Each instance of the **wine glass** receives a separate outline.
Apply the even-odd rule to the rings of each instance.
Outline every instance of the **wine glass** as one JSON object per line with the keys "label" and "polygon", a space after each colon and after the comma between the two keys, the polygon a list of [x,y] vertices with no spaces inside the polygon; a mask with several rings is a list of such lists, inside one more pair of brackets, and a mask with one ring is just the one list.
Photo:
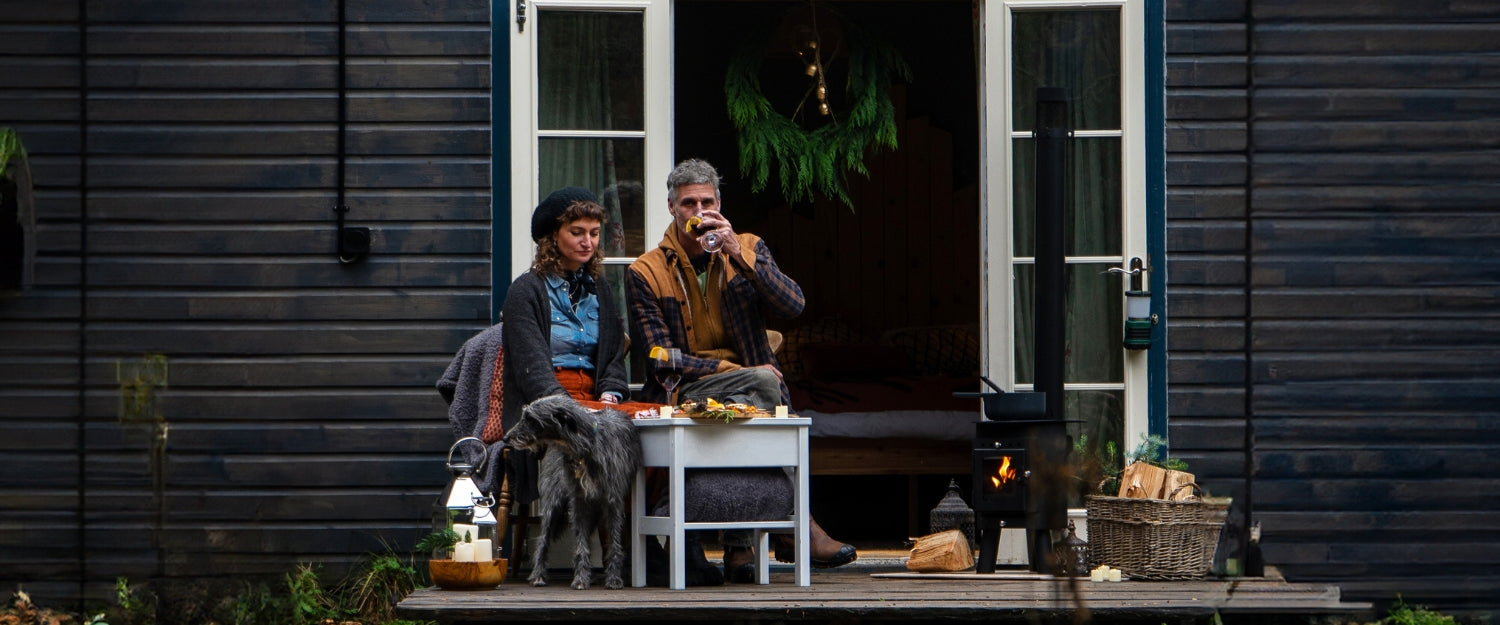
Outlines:
{"label": "wine glass", "polygon": [[722,236],[717,229],[704,225],[701,212],[689,220],[688,225],[689,232],[697,237],[701,247],[708,253],[714,253],[721,249],[723,244]]}
{"label": "wine glass", "polygon": [[655,378],[667,391],[668,401],[671,401],[673,392],[682,379],[683,370],[682,356],[680,348],[664,348],[664,355],[656,360],[654,371]]}

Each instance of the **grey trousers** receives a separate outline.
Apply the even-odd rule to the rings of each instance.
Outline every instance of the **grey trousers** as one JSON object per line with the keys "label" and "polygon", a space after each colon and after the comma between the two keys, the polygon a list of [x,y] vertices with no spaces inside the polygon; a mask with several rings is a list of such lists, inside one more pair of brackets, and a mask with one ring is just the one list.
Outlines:
{"label": "grey trousers", "polygon": [[765,368],[745,368],[736,370],[715,374],[684,384],[679,390],[679,401],[692,400],[702,404],[706,398],[711,397],[722,403],[745,403],[769,412],[781,402],[780,382],[775,373]]}

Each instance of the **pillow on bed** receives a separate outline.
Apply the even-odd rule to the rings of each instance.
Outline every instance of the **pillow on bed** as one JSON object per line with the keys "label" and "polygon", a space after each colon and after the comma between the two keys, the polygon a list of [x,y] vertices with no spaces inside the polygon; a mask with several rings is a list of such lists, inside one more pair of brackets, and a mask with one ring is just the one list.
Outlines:
{"label": "pillow on bed", "polygon": [[869,343],[827,342],[817,342],[804,345],[800,350],[805,378],[831,381],[871,379],[893,376],[909,375],[914,372],[909,357],[902,351],[893,347]]}
{"label": "pillow on bed", "polygon": [[873,343],[861,335],[849,325],[837,317],[829,317],[805,325],[801,325],[784,332],[784,343],[781,352],[776,355],[785,380],[789,382],[797,381],[807,377],[804,367],[802,352],[804,346],[815,343],[837,342],[844,343]]}
{"label": "pillow on bed", "polygon": [[917,374],[954,377],[973,376],[979,373],[981,358],[981,348],[977,332],[969,326],[960,325],[898,328],[888,331],[881,338],[881,343],[895,348],[906,354]]}

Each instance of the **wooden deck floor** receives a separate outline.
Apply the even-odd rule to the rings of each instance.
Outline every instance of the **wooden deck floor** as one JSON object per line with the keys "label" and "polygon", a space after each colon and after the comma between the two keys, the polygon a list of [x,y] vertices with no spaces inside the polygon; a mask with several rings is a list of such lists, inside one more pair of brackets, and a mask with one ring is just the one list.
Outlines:
{"label": "wooden deck floor", "polygon": [[773,567],[771,586],[732,585],[674,591],[658,588],[608,590],[599,585],[584,592],[569,589],[566,577],[538,589],[521,580],[508,580],[494,590],[472,591],[418,590],[397,605],[398,618],[448,623],[591,622],[645,622],[776,621],[830,622],[897,621],[1071,622],[1085,609],[1092,622],[1208,623],[1218,616],[1224,623],[1306,622],[1311,616],[1368,616],[1370,604],[1342,602],[1337,586],[1288,583],[1278,577],[1166,582],[1128,581],[1113,583],[1070,582],[1017,571],[1001,571],[989,576],[919,576],[909,573],[897,562],[862,562],[860,566],[813,572],[811,587],[793,587],[790,567]]}

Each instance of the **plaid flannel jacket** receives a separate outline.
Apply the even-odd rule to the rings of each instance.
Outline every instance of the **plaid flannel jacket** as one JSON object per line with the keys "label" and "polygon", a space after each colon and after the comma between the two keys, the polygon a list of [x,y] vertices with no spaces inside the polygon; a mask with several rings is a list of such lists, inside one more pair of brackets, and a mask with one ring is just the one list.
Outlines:
{"label": "plaid flannel jacket", "polygon": [[[689,324],[708,321],[691,319],[687,281],[696,281],[696,272],[669,229],[657,248],[645,253],[631,265],[626,275],[627,300],[631,303],[630,326],[632,349],[643,356],[651,346],[684,348],[684,381],[691,381],[719,372],[765,364],[780,367],[770,347],[766,331],[766,314],[781,318],[794,318],[802,312],[806,300],[799,285],[779,269],[764,242],[753,234],[737,234],[743,250],[741,256],[726,263],[720,294],[724,331],[743,362],[736,363],[687,355]],[[660,403],[667,401],[666,391],[649,375],[639,400]],[[789,403],[789,393],[784,383],[781,388],[783,403]]]}

